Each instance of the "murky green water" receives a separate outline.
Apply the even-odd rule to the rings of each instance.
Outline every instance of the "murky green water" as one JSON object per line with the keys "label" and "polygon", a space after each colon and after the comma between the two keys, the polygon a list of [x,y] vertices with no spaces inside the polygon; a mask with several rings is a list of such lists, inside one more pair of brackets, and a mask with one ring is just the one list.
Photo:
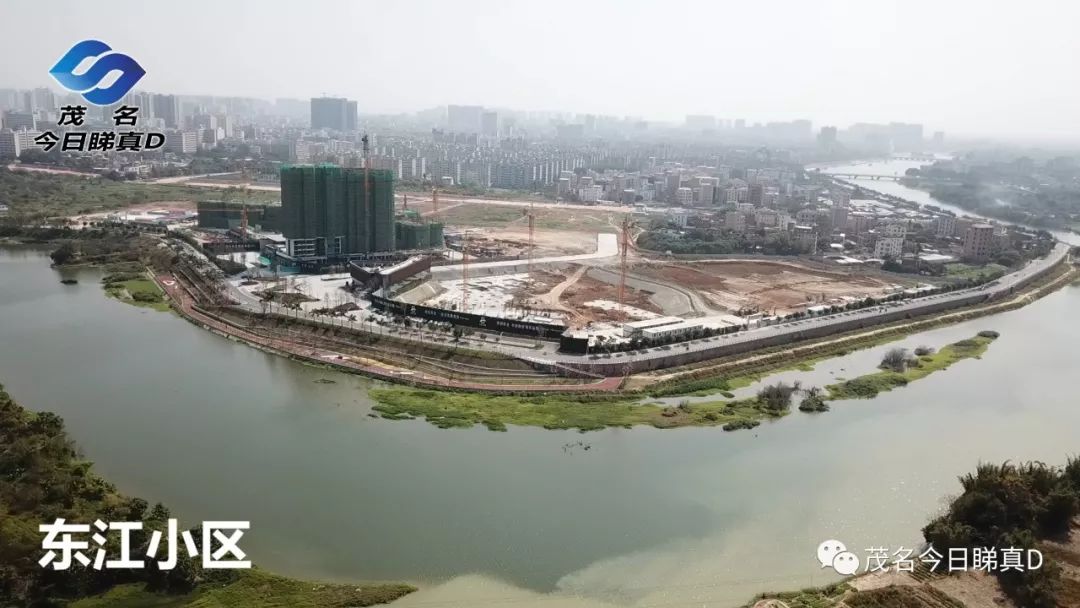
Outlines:
{"label": "murky green water", "polygon": [[[762,589],[795,588],[831,580],[815,564],[814,549],[827,536],[855,546],[914,544],[923,523],[957,487],[955,478],[982,460],[1031,459],[1059,462],[1080,448],[1080,416],[1071,382],[1078,366],[1080,288],[1070,287],[1027,308],[911,337],[903,344],[940,346],[991,327],[1003,333],[982,360],[969,360],[875,400],[833,403],[833,411],[818,416],[795,412],[780,422],[733,434],[711,429],[605,431],[586,434],[515,428],[506,433],[472,430],[439,430],[421,421],[393,422],[370,418],[367,380],[302,366],[214,336],[170,314],[146,311],[104,298],[93,270],[81,271],[79,285],[63,286],[42,251],[0,250],[0,381],[27,408],[60,412],[89,459],[124,491],[166,503],[187,522],[209,519],[251,519],[253,527],[243,544],[259,566],[288,574],[331,579],[405,579],[430,587],[406,602],[421,605],[587,604],[593,599],[636,605],[734,606]],[[781,377],[819,385],[872,370],[885,346],[823,363],[811,372],[788,372]]]}

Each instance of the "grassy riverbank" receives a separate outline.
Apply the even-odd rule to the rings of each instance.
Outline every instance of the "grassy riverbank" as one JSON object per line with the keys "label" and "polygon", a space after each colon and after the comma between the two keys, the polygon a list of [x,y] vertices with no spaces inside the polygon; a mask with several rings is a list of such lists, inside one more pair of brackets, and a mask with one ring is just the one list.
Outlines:
{"label": "grassy riverbank", "polygon": [[111,264],[105,267],[106,275],[102,278],[101,282],[107,294],[114,299],[136,306],[162,311],[169,311],[170,307],[165,299],[164,294],[155,282],[149,277],[146,267],[136,261],[127,263]]}
{"label": "grassy riverbank", "polygon": [[[295,581],[256,570],[202,570],[199,558],[190,558],[182,551],[176,568],[165,572],[152,567],[129,570],[95,570],[78,567],[57,571],[37,565],[42,554],[39,524],[63,518],[74,524],[101,521],[143,522],[143,531],[162,530],[170,515],[165,507],[120,494],[116,488],[93,472],[91,463],[82,460],[64,428],[62,419],[50,412],[34,413],[22,408],[0,387],[0,490],[0,606],[46,606],[155,608],[269,608],[273,606],[365,606],[392,601],[415,590],[411,586],[400,584],[334,585]],[[132,556],[146,555],[147,534],[135,535]],[[118,540],[108,539],[109,559],[115,558]],[[257,527],[248,534],[259,534]]]}
{"label": "grassy riverbank", "polygon": [[912,357],[902,371],[886,369],[827,386],[827,400],[872,398],[883,392],[886,392],[945,369],[962,360],[980,357],[997,337],[995,332],[981,332],[977,336],[950,344],[931,354]]}
{"label": "grassy riverbank", "polygon": [[770,410],[756,399],[687,404],[668,406],[657,404],[642,404],[636,399],[622,398],[551,396],[498,396],[460,392],[443,392],[398,388],[374,389],[368,394],[379,403],[373,409],[385,418],[396,420],[422,418],[441,428],[466,428],[481,424],[492,430],[506,430],[507,425],[533,426],[554,429],[598,430],[608,427],[652,426],[658,428],[672,428],[688,426],[719,426],[729,430],[752,428],[763,420],[782,417],[787,412]]}
{"label": "grassy riverbank", "polygon": [[369,606],[391,602],[415,590],[408,585],[372,585],[366,586],[312,583],[293,580],[252,569],[239,575],[233,583],[225,585],[206,585],[192,593],[170,596],[149,592],[143,586],[135,584],[120,585],[105,593],[70,603],[67,608],[202,608],[235,607],[239,608],[262,607],[316,608]]}
{"label": "grassy riverbank", "polygon": [[[676,406],[643,402],[634,396],[620,397],[542,395],[532,396],[499,396],[462,392],[446,392],[401,388],[386,388],[370,390],[369,395],[378,402],[372,409],[383,417],[392,420],[409,420],[421,418],[441,428],[468,428],[482,424],[491,430],[505,431],[509,425],[588,431],[612,427],[652,426],[658,428],[674,428],[690,426],[719,426],[727,430],[753,428],[764,420],[780,418],[790,412],[791,402],[770,407],[763,396],[741,399],[725,399],[700,403],[683,402]],[[884,370],[828,386],[822,400],[868,398],[943,370],[959,361],[981,356],[996,337],[996,332],[982,332],[977,336],[948,345],[936,352],[910,358],[903,371]],[[734,381],[743,386],[754,380],[748,376],[740,376]],[[807,392],[795,388],[792,394]]]}

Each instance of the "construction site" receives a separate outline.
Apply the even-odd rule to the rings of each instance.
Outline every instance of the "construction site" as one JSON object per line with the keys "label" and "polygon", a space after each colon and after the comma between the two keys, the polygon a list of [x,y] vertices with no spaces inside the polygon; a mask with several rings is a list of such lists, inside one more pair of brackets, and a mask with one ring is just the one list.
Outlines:
{"label": "construction site", "polygon": [[[915,283],[878,272],[841,270],[807,262],[763,259],[678,262],[638,251],[634,245],[637,224],[628,213],[613,213],[601,223],[617,225],[617,230],[593,232],[537,228],[536,206],[511,206],[512,219],[500,225],[492,219],[486,226],[447,225],[446,250],[440,255],[422,256],[381,266],[353,262],[346,273],[277,277],[252,273],[234,285],[241,294],[313,314],[341,314],[401,324],[404,316],[489,332],[503,340],[546,338],[553,341],[565,334],[584,340],[586,346],[624,347],[639,344],[661,344],[719,333],[729,333],[796,315],[818,314],[873,299],[883,299],[912,288]],[[402,199],[402,210],[427,209],[420,216],[442,219],[437,190],[429,200]],[[567,221],[581,210],[546,208],[547,222]],[[537,343],[535,349],[557,348]]]}
{"label": "construction site", "polygon": [[306,165],[282,169],[282,206],[213,202],[199,204],[198,227],[181,229],[194,251],[216,266],[209,272],[190,270],[178,280],[188,288],[191,315],[200,315],[204,325],[242,331],[248,341],[298,356],[359,368],[377,377],[474,389],[482,385],[547,390],[588,390],[616,376],[675,366],[902,318],[912,311],[935,311],[984,300],[989,295],[976,291],[951,293],[957,286],[865,266],[844,267],[805,257],[764,256],[687,259],[637,248],[637,236],[656,218],[631,208],[472,199],[442,200],[437,186],[428,193],[393,194],[393,176],[387,171]]}

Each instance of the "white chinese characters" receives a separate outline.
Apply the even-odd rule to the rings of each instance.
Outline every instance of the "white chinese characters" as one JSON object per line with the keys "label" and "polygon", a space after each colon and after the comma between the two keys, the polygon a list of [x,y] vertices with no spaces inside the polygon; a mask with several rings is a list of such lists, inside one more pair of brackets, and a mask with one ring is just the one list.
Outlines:
{"label": "white chinese characters", "polygon": [[979,571],[994,573],[1014,571],[1039,570],[1043,564],[1043,555],[1038,549],[975,547],[971,548],[955,547],[948,550],[945,556],[929,545],[914,559],[915,550],[901,547],[895,551],[881,545],[865,549],[867,556],[863,561],[838,540],[826,540],[817,547],[817,558],[823,568],[831,568],[839,574],[847,576],[861,572],[914,572],[917,562],[933,573]]}
{"label": "white chinese characters", "polygon": [[[39,531],[45,534],[42,543],[43,554],[38,563],[43,567],[51,567],[55,570],[67,570],[76,564],[97,570],[106,569],[139,569],[147,567],[145,560],[133,558],[132,535],[143,528],[142,522],[105,522],[98,520],[91,524],[71,524],[59,517],[51,524],[40,524]],[[188,529],[179,534],[177,520],[169,518],[165,532],[157,530],[153,531],[146,546],[145,557],[155,560],[160,553],[164,557],[154,562],[159,570],[170,570],[176,567],[179,554],[179,540],[182,539],[187,555],[193,558],[201,556],[202,567],[208,569],[247,569],[252,567],[246,553],[239,546],[239,542],[246,530],[250,529],[250,521],[207,521],[202,523],[200,543],[196,543],[194,535]],[[117,542],[116,559],[108,559],[108,536],[111,531]]]}

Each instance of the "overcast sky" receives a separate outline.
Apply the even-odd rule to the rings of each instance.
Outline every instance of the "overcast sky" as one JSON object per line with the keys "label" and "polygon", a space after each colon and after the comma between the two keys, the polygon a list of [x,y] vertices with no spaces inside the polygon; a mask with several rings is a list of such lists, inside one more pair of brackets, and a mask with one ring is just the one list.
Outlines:
{"label": "overcast sky", "polygon": [[1080,141],[1080,35],[1076,35],[1080,4],[1071,1],[925,0],[654,0],[383,0],[378,2],[185,0],[170,2],[126,1],[94,2],[5,0],[0,6],[0,87],[54,86],[47,69],[75,42],[92,37],[136,58],[147,71],[139,89],[165,92],[265,97],[310,97],[325,93],[358,99],[361,112],[413,111],[450,102],[522,109],[587,112],[681,121],[685,114],[700,113],[758,121],[810,118],[817,126],[865,121],[911,121],[954,134]]}

